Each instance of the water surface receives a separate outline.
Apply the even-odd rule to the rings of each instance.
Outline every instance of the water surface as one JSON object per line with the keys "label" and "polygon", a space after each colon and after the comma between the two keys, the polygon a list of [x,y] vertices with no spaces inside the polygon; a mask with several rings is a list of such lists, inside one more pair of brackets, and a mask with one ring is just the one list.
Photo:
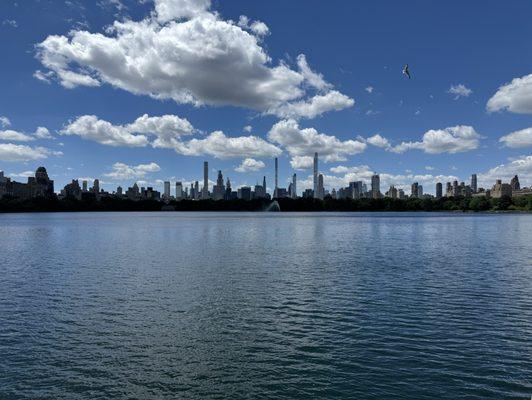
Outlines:
{"label": "water surface", "polygon": [[81,213],[73,214],[24,214],[0,215],[0,399],[310,399],[529,399],[532,394],[532,215],[396,213],[317,213],[313,214],[227,213]]}

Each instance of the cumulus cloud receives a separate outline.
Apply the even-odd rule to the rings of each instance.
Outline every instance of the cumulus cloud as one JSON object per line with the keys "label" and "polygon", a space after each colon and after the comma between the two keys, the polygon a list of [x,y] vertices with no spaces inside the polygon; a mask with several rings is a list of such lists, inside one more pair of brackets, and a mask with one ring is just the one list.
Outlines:
{"label": "cumulus cloud", "polygon": [[313,167],[313,160],[314,160],[313,156],[293,156],[290,161],[291,167],[296,170],[304,170],[309,169]]}
{"label": "cumulus cloud", "polygon": [[4,116],[0,116],[0,127],[4,127],[2,128],[9,127],[11,124],[10,120],[9,118]]}
{"label": "cumulus cloud", "polygon": [[470,96],[473,92],[473,91],[462,84],[457,84],[459,85],[451,85],[447,92],[455,96],[453,100],[457,100],[461,97],[466,97]]}
{"label": "cumulus cloud", "polygon": [[[68,35],[50,35],[41,43],[37,45],[37,57],[47,70],[34,73],[37,79],[45,80],[56,79],[65,87],[112,85],[135,94],[148,95],[157,99],[171,99],[178,103],[200,105],[229,105],[249,108],[268,114],[301,114],[306,117],[344,108],[353,104],[351,100],[335,91],[325,97],[331,87],[321,76],[310,69],[304,56],[298,57],[298,69],[293,69],[284,62],[274,63],[261,44],[262,37],[268,30],[266,25],[257,21],[250,24],[246,19],[246,29],[229,20],[223,20],[218,13],[211,10],[211,2],[207,0],[156,0],[154,10],[150,16],[140,21],[126,20],[122,22],[117,21],[103,33],[93,33],[80,29],[71,31]],[[318,97],[309,89],[322,92]],[[295,110],[287,106],[294,103]]]}
{"label": "cumulus cloud", "polygon": [[245,157],[277,157],[282,153],[281,149],[270,143],[256,136],[227,137],[222,131],[216,131],[211,133],[203,139],[193,139],[187,142],[175,142],[172,147],[177,153],[189,156],[211,155],[216,158],[223,159]]}
{"label": "cumulus cloud", "polygon": [[238,26],[244,29],[251,30],[255,34],[259,36],[267,36],[270,32],[268,26],[264,22],[260,21],[251,21],[246,15],[241,15],[238,22]]}
{"label": "cumulus cloud", "polygon": [[391,146],[389,140],[379,134],[375,134],[367,139],[367,143],[380,148],[389,149]]}
{"label": "cumulus cloud", "polygon": [[46,127],[38,127],[35,133],[34,134],[35,137],[39,139],[52,139],[53,137],[49,131]]}
{"label": "cumulus cloud", "polygon": [[450,154],[473,150],[478,148],[480,143],[482,136],[477,133],[473,127],[460,125],[459,126],[449,127],[437,130],[430,130],[425,133],[420,141],[410,142],[403,142],[397,145],[392,146],[389,140],[378,134],[371,137],[366,140],[369,144],[383,148],[388,151],[401,154],[410,150],[421,150],[429,154],[452,153]]}
{"label": "cumulus cloud", "polygon": [[141,164],[134,166],[119,162],[116,162],[112,167],[112,171],[103,175],[109,179],[116,180],[124,180],[141,179],[145,178],[147,174],[157,172],[161,170],[160,166],[156,163],[152,162],[148,164]]}
{"label": "cumulus cloud", "polygon": [[514,175],[518,175],[522,186],[532,186],[532,155],[527,155],[516,158],[505,164],[501,164],[485,172],[478,175],[478,182],[480,186],[490,189],[497,179],[501,179],[505,182],[509,182]]}
{"label": "cumulus cloud", "polygon": [[514,78],[511,82],[499,87],[498,91],[490,98],[487,104],[487,109],[489,112],[493,112],[506,110],[514,113],[523,114],[532,114],[532,74],[530,74],[519,78]]}
{"label": "cumulus cloud", "polygon": [[330,111],[339,111],[351,107],[355,104],[354,100],[343,94],[335,90],[332,90],[323,95],[319,94],[307,100],[289,103],[287,103],[279,107],[270,110],[268,113],[276,115],[282,118],[304,118],[311,119]]}
{"label": "cumulus cloud", "polygon": [[248,133],[251,133],[253,129],[254,128],[250,125],[248,125],[244,127],[243,130]]}
{"label": "cumulus cloud", "polygon": [[532,128],[527,128],[525,129],[513,132],[500,138],[499,141],[503,143],[507,147],[513,148],[532,147]]}
{"label": "cumulus cloud", "polygon": [[78,118],[69,124],[59,133],[63,135],[74,135],[109,146],[138,147],[145,147],[149,145],[155,148],[173,149],[180,154],[190,156],[210,155],[219,158],[262,157],[270,157],[280,155],[282,151],[277,147],[256,136],[227,137],[222,131],[213,132],[201,139],[183,140],[188,136],[198,132],[188,120],[179,117],[175,115],[165,115],[158,117],[152,117],[144,115],[136,119],[133,123],[122,125],[116,125],[92,115],[87,115]]}
{"label": "cumulus cloud", "polygon": [[372,86],[369,86],[365,88],[365,91],[369,93],[369,94],[373,93],[374,89]]}
{"label": "cumulus cloud", "polygon": [[20,145],[9,143],[0,143],[0,161],[11,162],[22,162],[33,161],[47,158],[50,156],[60,156],[64,153],[57,151],[53,151],[49,149],[42,147],[32,147],[25,145]]}
{"label": "cumulus cloud", "polygon": [[118,125],[114,125],[107,121],[98,119],[96,115],[85,115],[78,118],[69,124],[59,132],[63,135],[77,135],[84,139],[94,141],[105,145],[117,147],[121,146],[132,147],[145,147],[148,143],[148,138],[143,135],[136,135],[128,131],[126,127]]}
{"label": "cumulus cloud", "polygon": [[270,141],[277,143],[284,147],[293,156],[311,156],[316,152],[320,153],[320,157],[327,162],[332,161],[341,161],[345,160],[347,155],[354,155],[362,152],[366,149],[366,144],[357,140],[350,140],[342,141],[336,137],[320,133],[315,128],[301,128],[296,120],[289,119],[280,121],[274,125],[268,133],[268,137]]}
{"label": "cumulus cloud", "polygon": [[12,130],[0,130],[0,140],[9,141],[13,141],[26,142],[35,140],[36,139],[26,134]]}
{"label": "cumulus cloud", "polygon": [[235,171],[243,173],[248,172],[255,172],[260,170],[264,168],[266,164],[262,161],[253,159],[254,158],[246,158],[235,170]]}

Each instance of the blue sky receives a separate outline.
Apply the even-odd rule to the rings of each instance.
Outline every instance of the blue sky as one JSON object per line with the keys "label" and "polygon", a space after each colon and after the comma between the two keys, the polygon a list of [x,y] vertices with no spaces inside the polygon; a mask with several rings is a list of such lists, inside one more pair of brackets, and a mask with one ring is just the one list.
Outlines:
{"label": "blue sky", "polygon": [[[160,187],[163,180],[201,181],[203,160],[209,161],[212,179],[220,168],[235,186],[260,182],[265,174],[270,187],[273,181],[273,157],[279,154],[282,185],[296,172],[300,180],[299,190],[310,186],[309,155],[320,152],[320,168],[328,187],[342,186],[353,180],[368,180],[373,171],[382,174],[383,192],[389,184],[407,188],[414,180],[424,184],[426,192],[433,192],[435,182],[455,178],[467,181],[472,173],[479,173],[481,184],[487,187],[498,177],[506,180],[518,173],[523,185],[532,185],[532,23],[532,3],[520,1],[448,2],[404,1],[301,1],[115,0],[86,1],[20,0],[0,2],[0,50],[3,56],[0,68],[0,169],[18,181],[39,165],[46,166],[59,188],[73,178],[100,178],[108,190],[138,182]],[[412,76],[410,81],[401,71],[408,62]]]}

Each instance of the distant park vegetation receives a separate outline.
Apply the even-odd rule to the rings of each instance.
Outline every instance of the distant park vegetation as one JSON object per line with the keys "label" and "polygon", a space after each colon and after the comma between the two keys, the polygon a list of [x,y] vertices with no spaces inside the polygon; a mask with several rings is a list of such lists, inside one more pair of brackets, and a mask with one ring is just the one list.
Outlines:
{"label": "distant park vegetation", "polygon": [[284,198],[277,199],[278,206],[272,207],[272,202],[264,199],[258,199],[249,201],[243,200],[217,201],[212,200],[198,201],[189,200],[164,202],[149,200],[135,201],[113,197],[98,199],[89,196],[81,200],[73,198],[57,199],[34,198],[27,200],[19,200],[13,197],[5,196],[0,199],[0,212],[72,212],[95,211],[240,211],[255,211],[278,210],[285,212],[349,211],[353,212],[362,211],[504,211],[532,211],[532,195],[527,196],[494,198],[478,197],[468,198],[464,197],[424,198],[395,199],[389,198],[371,199],[367,198],[357,199],[334,199],[328,196],[323,200],[308,198],[300,198],[296,199]]}

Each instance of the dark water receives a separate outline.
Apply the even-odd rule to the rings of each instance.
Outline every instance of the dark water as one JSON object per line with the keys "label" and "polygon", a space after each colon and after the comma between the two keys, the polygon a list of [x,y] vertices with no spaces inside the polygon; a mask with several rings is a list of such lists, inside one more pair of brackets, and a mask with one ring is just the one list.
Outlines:
{"label": "dark water", "polygon": [[225,214],[127,213],[113,214],[0,215],[0,399],[313,399],[530,399],[532,392],[532,215],[363,214]]}

